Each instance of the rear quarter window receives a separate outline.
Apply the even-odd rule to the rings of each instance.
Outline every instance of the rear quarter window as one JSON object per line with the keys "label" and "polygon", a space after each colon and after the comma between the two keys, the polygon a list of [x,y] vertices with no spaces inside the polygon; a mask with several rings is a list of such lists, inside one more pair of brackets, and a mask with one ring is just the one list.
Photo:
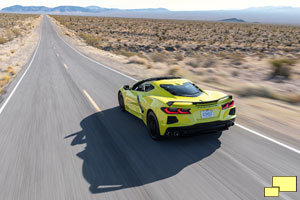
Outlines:
{"label": "rear quarter window", "polygon": [[190,82],[186,82],[181,85],[165,84],[161,84],[160,87],[164,89],[170,93],[176,96],[177,96],[196,97],[202,94],[202,90],[199,88],[194,84]]}

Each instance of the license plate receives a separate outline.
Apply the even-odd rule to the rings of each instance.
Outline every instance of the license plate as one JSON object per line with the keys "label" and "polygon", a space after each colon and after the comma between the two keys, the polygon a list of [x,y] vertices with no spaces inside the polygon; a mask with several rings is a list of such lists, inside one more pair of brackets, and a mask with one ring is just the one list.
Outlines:
{"label": "license plate", "polygon": [[202,111],[201,114],[201,118],[211,118],[215,115],[214,114],[212,110],[205,110],[207,111]]}

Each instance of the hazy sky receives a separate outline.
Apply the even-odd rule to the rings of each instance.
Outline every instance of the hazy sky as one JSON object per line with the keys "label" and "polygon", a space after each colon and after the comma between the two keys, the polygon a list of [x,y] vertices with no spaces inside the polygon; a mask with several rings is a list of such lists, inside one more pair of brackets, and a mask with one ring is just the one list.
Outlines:
{"label": "hazy sky", "polygon": [[101,7],[114,8],[153,8],[162,7],[167,8],[171,10],[208,10],[231,9],[239,9],[251,7],[274,6],[287,6],[300,7],[300,0],[143,0],[145,1],[139,0],[79,0],[42,0],[0,0],[0,8],[18,4],[21,5],[27,5],[44,6],[53,7],[61,5],[72,5],[81,6],[96,5]]}

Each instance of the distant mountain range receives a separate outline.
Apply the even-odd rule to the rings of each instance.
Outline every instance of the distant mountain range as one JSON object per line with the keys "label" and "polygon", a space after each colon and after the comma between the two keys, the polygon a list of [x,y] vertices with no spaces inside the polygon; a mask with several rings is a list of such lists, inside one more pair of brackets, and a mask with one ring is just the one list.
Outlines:
{"label": "distant mountain range", "polygon": [[168,10],[164,8],[158,8],[138,9],[127,9],[121,10],[123,9],[109,8],[104,8],[96,6],[81,7],[79,6],[60,6],[52,8],[47,7],[43,6],[27,6],[16,5],[8,7],[2,9],[2,11],[7,12],[45,12],[50,13],[54,12],[67,13],[72,13],[76,12],[85,13],[95,13],[111,11],[123,11],[142,12],[166,12],[170,10]]}
{"label": "distant mountain range", "polygon": [[229,19],[218,20],[221,22],[231,22],[240,23],[244,23],[247,22],[241,19],[233,18],[227,18]]}
{"label": "distant mountain range", "polygon": [[252,22],[261,23],[284,24],[291,24],[300,25],[300,8],[288,7],[256,7],[239,10],[221,10],[199,11],[173,11],[163,8],[130,9],[104,8],[96,6],[81,7],[77,6],[60,6],[52,8],[41,6],[24,6],[16,5],[9,7],[3,8],[0,12],[29,13],[48,13],[52,14],[75,15],[101,16],[108,17],[117,17],[140,18],[167,19],[192,20],[220,21],[235,22]]}

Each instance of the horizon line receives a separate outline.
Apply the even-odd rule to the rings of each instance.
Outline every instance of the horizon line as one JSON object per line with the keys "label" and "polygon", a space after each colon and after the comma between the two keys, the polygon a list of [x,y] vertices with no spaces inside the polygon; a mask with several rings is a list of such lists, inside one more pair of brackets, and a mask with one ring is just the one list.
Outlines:
{"label": "horizon line", "polygon": [[228,9],[214,9],[196,10],[172,10],[164,7],[160,7],[134,8],[125,8],[107,7],[103,7],[95,5],[84,6],[72,5],[60,5],[52,7],[50,7],[43,5],[34,5],[24,6],[19,4],[15,4],[15,5],[8,6],[0,8],[2,10],[5,8],[13,7],[13,6],[32,7],[38,7],[55,8],[65,6],[80,7],[84,8],[91,7],[97,7],[106,9],[110,9],[127,10],[133,10],[152,9],[165,9],[172,12],[187,12],[206,11],[235,11],[251,9],[266,8],[293,8],[295,9],[300,8],[300,7],[288,6],[274,6],[270,5],[266,6],[256,7],[236,8]]}

